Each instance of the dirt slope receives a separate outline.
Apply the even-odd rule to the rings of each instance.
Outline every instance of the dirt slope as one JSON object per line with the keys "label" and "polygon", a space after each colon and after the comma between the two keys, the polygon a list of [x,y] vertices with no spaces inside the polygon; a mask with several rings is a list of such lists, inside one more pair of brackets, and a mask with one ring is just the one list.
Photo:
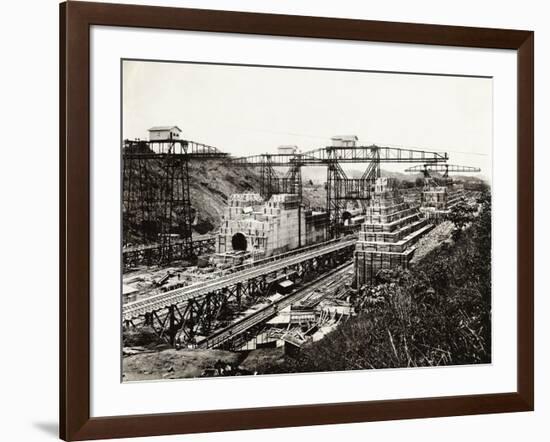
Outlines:
{"label": "dirt slope", "polygon": [[200,234],[219,227],[222,214],[230,195],[234,193],[251,192],[260,192],[260,171],[251,168],[237,167],[228,167],[225,160],[192,160],[189,164],[190,192],[192,209],[196,215],[196,224],[193,228]]}
{"label": "dirt slope", "polygon": [[239,360],[243,357],[237,353],[219,350],[182,350],[168,349],[159,352],[141,353],[123,358],[123,365],[124,381],[133,381],[163,379],[173,379],[195,377],[200,376],[204,369],[213,367],[217,361],[221,361],[226,364],[238,365]]}
{"label": "dirt slope", "polygon": [[[193,229],[195,233],[202,234],[214,232],[219,228],[224,209],[231,194],[247,192],[260,193],[261,169],[251,167],[233,167],[227,164],[229,160],[217,159],[206,160],[194,159],[189,161],[189,178],[191,203],[194,220]],[[324,207],[326,195],[323,185],[312,185],[308,183],[304,183],[303,197],[305,206]],[[162,181],[162,167],[160,163],[152,162],[149,166],[149,182],[148,187],[158,189]],[[140,243],[142,239],[138,232],[138,223],[124,226],[129,229],[129,235],[132,243]],[[139,223],[139,213],[137,218]]]}

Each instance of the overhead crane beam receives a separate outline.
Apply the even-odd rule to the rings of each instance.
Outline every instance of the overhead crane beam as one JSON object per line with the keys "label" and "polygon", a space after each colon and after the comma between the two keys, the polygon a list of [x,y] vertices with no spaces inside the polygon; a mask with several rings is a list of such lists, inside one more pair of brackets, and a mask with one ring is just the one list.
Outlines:
{"label": "overhead crane beam", "polygon": [[376,156],[377,161],[388,163],[435,163],[446,162],[448,159],[447,154],[438,152],[382,146],[372,145],[368,146],[329,146],[304,153],[307,158],[313,158],[320,162],[337,160],[341,163],[357,163],[373,161],[373,156]]}
{"label": "overhead crane beam", "polygon": [[425,186],[429,187],[438,185],[431,173],[441,173],[445,183],[445,185],[451,184],[451,180],[449,177],[449,172],[456,173],[476,173],[481,172],[481,169],[477,167],[465,166],[446,164],[426,164],[409,167],[404,172],[415,173],[422,173],[424,178]]}
{"label": "overhead crane beam", "polygon": [[169,156],[173,157],[186,155],[189,159],[224,157],[228,157],[228,154],[215,147],[189,140],[172,139],[160,140],[131,140],[125,139],[123,145],[123,158],[160,159]]}
{"label": "overhead crane beam", "polygon": [[446,164],[426,164],[409,167],[404,172],[415,173],[423,173],[424,179],[430,182],[433,181],[432,173],[441,173],[444,179],[449,179],[449,172],[456,173],[476,173],[481,172],[481,169],[477,167],[466,166]]}
{"label": "overhead crane beam", "polygon": [[312,150],[306,152],[293,154],[269,154],[269,153],[231,159],[234,166],[260,166],[268,160],[273,167],[288,167],[292,164],[298,164],[302,166],[321,166],[325,165],[329,162],[337,160],[340,163],[355,163],[372,162],[375,158],[378,162],[391,163],[423,163],[427,164],[444,163],[449,159],[446,153],[372,145],[368,146],[357,146],[351,147],[329,146]]}
{"label": "overhead crane beam", "polygon": [[415,172],[428,173],[433,172],[442,173],[446,177],[449,172],[456,173],[476,173],[481,172],[481,169],[477,167],[465,166],[446,164],[425,164],[423,165],[419,165],[407,168],[404,172]]}
{"label": "overhead crane beam", "polygon": [[[301,185],[288,186],[289,181],[301,184],[300,169],[304,166],[327,166],[327,211],[329,215],[329,237],[338,237],[341,232],[340,219],[347,200],[357,200],[363,203],[370,197],[371,187],[376,178],[380,177],[380,163],[420,163],[434,165],[446,162],[448,158],[447,154],[438,152],[371,145],[369,146],[328,146],[301,153],[287,154],[283,153],[254,155],[246,157],[235,158],[231,161],[234,166],[254,167],[262,167],[262,181],[261,192],[264,197],[268,198],[274,193],[282,192],[289,193],[297,193],[301,196]],[[369,163],[361,178],[348,178],[340,165],[355,163]],[[286,178],[273,178],[277,175],[273,167],[289,167]]]}
{"label": "overhead crane beam", "polygon": [[[266,153],[264,154],[259,154],[250,156],[233,158],[231,160],[231,164],[234,166],[252,167],[257,166],[262,166],[266,163],[268,163],[273,167],[288,167],[292,164],[293,160],[298,160],[301,165],[305,165],[301,154],[272,154]],[[323,165],[323,163],[317,161],[318,165]],[[307,164],[311,166],[316,164]]]}

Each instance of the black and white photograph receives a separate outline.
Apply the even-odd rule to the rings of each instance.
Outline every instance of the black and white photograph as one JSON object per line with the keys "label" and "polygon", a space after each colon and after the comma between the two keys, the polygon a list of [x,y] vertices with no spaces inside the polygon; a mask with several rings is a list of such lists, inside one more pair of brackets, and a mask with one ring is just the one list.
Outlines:
{"label": "black and white photograph", "polygon": [[122,64],[121,165],[121,298],[122,382],[214,377],[277,375],[355,370],[410,369],[492,363],[491,194],[493,138],[493,81],[491,77],[305,68],[298,66],[268,66],[125,59]]}
{"label": "black and white photograph", "polygon": [[544,2],[465,1],[455,4],[433,0],[374,2],[314,0],[32,0],[6,3],[4,8],[2,90],[3,125],[2,218],[3,334],[2,395],[5,404],[0,439],[9,442],[112,440],[212,442],[353,441],[450,442],[547,440],[550,406],[549,298],[546,264],[549,254],[550,127],[545,116],[550,114],[550,30]]}

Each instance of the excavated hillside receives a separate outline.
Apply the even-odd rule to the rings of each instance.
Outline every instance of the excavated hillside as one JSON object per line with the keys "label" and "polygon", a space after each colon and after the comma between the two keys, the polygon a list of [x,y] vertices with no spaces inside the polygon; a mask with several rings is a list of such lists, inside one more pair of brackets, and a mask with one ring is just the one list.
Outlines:
{"label": "excavated hillside", "polygon": [[[250,192],[260,192],[260,168],[231,167],[227,165],[227,160],[192,160],[189,164],[189,171],[191,202],[195,217],[194,230],[198,233],[204,233],[217,229],[220,225],[221,218],[230,195],[235,193]],[[303,202],[306,207],[320,208],[326,205],[326,192],[323,185],[316,185],[304,179],[303,192]]]}
{"label": "excavated hillside", "polygon": [[[261,172],[259,168],[251,167],[233,167],[228,164],[229,159],[191,159],[189,163],[190,194],[193,219],[193,230],[195,234],[204,234],[215,231],[219,228],[224,210],[231,194],[246,192],[260,192]],[[324,182],[326,178],[326,170],[319,168],[306,168],[302,171],[303,193],[303,204],[309,208],[322,209],[326,207],[326,192]],[[139,209],[133,217],[127,218],[124,225],[126,242],[134,244],[139,244],[145,241],[140,233],[141,217]],[[148,162],[148,181],[144,186],[148,189],[159,189],[162,182],[162,164],[155,160]],[[153,220],[150,227],[151,231],[150,239],[155,238],[158,230]],[[282,177],[286,171],[282,169],[277,171]],[[137,194],[132,197],[136,203],[139,199]],[[353,176],[358,171],[350,171],[348,175]],[[383,175],[388,176],[392,174],[384,170]],[[134,183],[134,191],[138,191],[137,187]],[[137,176],[137,169],[132,173]]]}
{"label": "excavated hillside", "polygon": [[[251,167],[232,167],[227,164],[228,160],[220,159],[214,159],[204,160],[194,159],[189,161],[189,178],[192,213],[194,219],[193,226],[194,233],[201,234],[215,231],[219,228],[224,209],[231,194],[246,192],[260,192],[260,169]],[[303,195],[304,205],[316,208],[325,206],[326,193],[323,185],[317,184],[304,180]],[[149,182],[147,187],[158,188],[162,180],[162,165],[156,161],[151,161],[148,166]],[[143,241],[138,233],[140,220],[137,212],[134,222],[125,223],[124,228],[129,230],[125,234],[133,244],[138,244]]]}
{"label": "excavated hillside", "polygon": [[252,168],[238,167],[231,167],[226,164],[228,160],[192,160],[189,164],[189,172],[191,203],[195,216],[194,229],[197,233],[205,233],[217,229],[220,224],[221,217],[230,195],[235,193],[250,192],[259,192],[260,186],[260,176],[259,171]]}

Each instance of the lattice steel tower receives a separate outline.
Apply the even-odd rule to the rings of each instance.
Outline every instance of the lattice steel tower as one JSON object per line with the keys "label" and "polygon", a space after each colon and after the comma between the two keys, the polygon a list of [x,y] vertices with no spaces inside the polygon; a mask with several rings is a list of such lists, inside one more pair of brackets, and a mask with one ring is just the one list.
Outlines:
{"label": "lattice steel tower", "polygon": [[143,245],[156,243],[159,247],[149,250],[146,264],[158,262],[169,262],[174,259],[185,258],[193,254],[192,239],[192,215],[189,188],[189,177],[187,145],[185,140],[168,140],[140,141],[124,141],[122,160],[123,168],[123,239],[125,246],[137,241]]}

